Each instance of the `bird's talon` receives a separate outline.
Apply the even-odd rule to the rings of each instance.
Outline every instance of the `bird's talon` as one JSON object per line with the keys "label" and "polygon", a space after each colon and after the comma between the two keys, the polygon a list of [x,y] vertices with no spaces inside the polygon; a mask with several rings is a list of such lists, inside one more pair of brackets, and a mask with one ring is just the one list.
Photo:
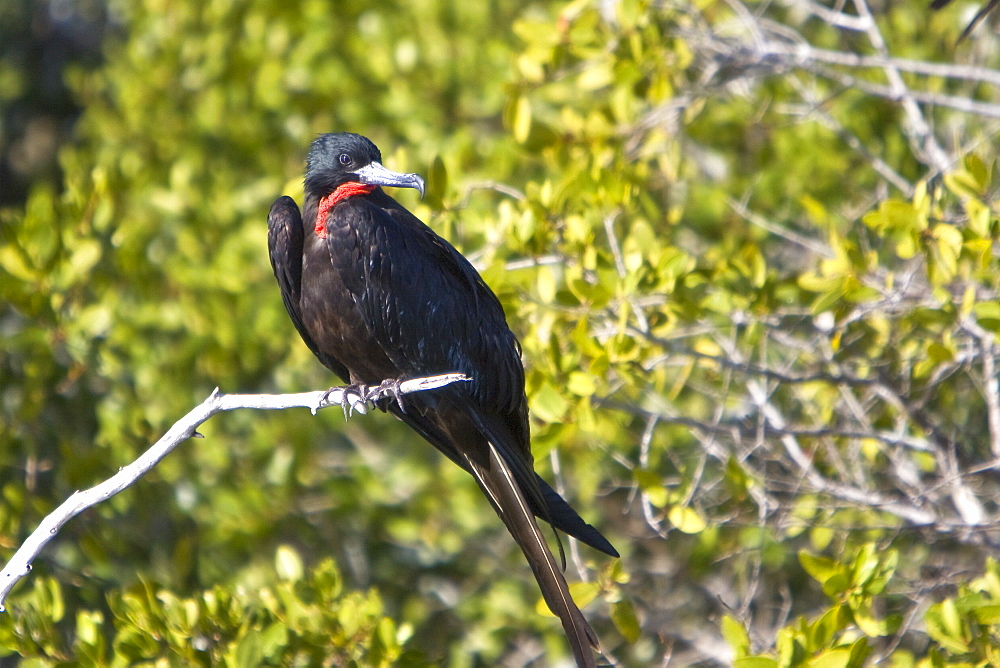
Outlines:
{"label": "bird's talon", "polygon": [[350,411],[357,411],[359,414],[366,415],[368,411],[368,402],[365,396],[361,396],[360,394],[346,393],[345,396],[347,401],[350,405]]}
{"label": "bird's talon", "polygon": [[[366,385],[357,383],[344,387],[332,387],[325,392],[311,411],[315,415],[319,409],[334,404],[338,404],[343,408],[345,420],[347,420],[355,410],[361,414],[367,414],[367,399],[368,389]],[[336,399],[330,398],[336,391],[341,395]]]}
{"label": "bird's talon", "polygon": [[[342,389],[340,404],[344,412],[345,421],[349,419],[354,410],[363,415],[367,414],[369,389],[364,383],[353,383]],[[336,388],[331,388],[330,393]]]}
{"label": "bird's talon", "polygon": [[371,390],[367,396],[367,399],[374,404],[386,398],[390,397],[395,400],[402,413],[406,414],[406,409],[403,398],[404,394],[401,390],[401,385],[402,379],[387,380],[383,381],[376,387]]}
{"label": "bird's talon", "polygon": [[329,388],[318,400],[314,406],[310,410],[313,416],[317,415],[319,410],[335,402],[330,402],[330,394],[337,388]]}

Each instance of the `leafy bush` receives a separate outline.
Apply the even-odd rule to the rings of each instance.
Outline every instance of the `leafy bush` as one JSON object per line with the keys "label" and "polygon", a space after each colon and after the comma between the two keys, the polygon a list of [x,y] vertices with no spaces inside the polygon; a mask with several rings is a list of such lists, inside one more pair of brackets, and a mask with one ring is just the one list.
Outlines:
{"label": "leafy bush", "polygon": [[[127,36],[107,43],[104,66],[65,72],[84,112],[61,158],[64,184],[34,186],[25,207],[0,212],[0,378],[0,548],[10,553],[56,503],[128,462],[210,391],[298,391],[332,384],[288,323],[266,259],[265,211],[279,193],[301,196],[302,157],[315,133],[351,129],[374,138],[390,167],[428,176],[427,198],[398,192],[399,200],[469,254],[500,297],[524,348],[537,465],[624,553],[619,562],[570,546],[570,575],[609,656],[624,665],[864,665],[984,665],[997,662],[997,459],[1000,455],[996,134],[998,53],[987,29],[954,46],[964,24],[957,7],[930,16],[919,4],[842,6],[656,2],[474,3],[435,0],[383,3],[208,2],[112,4]],[[420,665],[550,664],[568,652],[556,621],[530,612],[539,595],[512,543],[470,478],[384,415],[357,419],[342,428],[338,415],[223,415],[131,489],[67,525],[0,616],[0,647],[43,663],[138,661]]]}

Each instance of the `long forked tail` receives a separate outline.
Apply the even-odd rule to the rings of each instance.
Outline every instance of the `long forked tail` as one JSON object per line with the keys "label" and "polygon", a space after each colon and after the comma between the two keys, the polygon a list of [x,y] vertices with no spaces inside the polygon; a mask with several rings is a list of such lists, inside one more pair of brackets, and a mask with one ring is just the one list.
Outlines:
{"label": "long forked tail", "polygon": [[489,443],[489,468],[484,467],[468,458],[473,475],[523,552],[533,571],[547,605],[560,619],[570,643],[577,663],[582,668],[597,668],[593,650],[600,651],[599,640],[570,595],[566,581],[537,524],[532,511],[519,488],[509,467],[492,443]]}

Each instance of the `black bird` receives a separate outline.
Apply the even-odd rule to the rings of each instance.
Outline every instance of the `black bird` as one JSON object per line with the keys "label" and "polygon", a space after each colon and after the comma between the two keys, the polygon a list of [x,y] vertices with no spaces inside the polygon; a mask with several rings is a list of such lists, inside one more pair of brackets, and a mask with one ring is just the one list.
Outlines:
{"label": "black bird", "polygon": [[382,186],[416,188],[423,196],[424,182],[418,175],[393,172],[382,166],[380,150],[369,140],[353,133],[319,135],[309,150],[304,187],[304,221],[293,199],[283,195],[272,204],[268,220],[269,255],[288,313],[307,346],[326,367],[359,389],[390,379],[414,378],[453,372],[463,373],[473,380],[379,404],[409,426],[466,471],[470,472],[524,553],[550,609],[560,617],[579,666],[594,666],[598,639],[569,594],[563,574],[535,520],[535,516],[604,553],[617,558],[618,552],[534,472],[519,342],[509,329],[499,300],[464,256],[382,190]]}

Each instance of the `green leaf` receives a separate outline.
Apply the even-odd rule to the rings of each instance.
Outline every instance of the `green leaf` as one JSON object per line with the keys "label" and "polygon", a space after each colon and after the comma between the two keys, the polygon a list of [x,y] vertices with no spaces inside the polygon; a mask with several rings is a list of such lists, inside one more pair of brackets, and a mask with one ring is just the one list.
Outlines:
{"label": "green leaf", "polygon": [[626,599],[612,604],[611,614],[611,618],[616,628],[628,642],[633,643],[638,641],[642,633],[640,624],[631,601]]}
{"label": "green leaf", "polygon": [[928,634],[937,642],[950,651],[963,654],[969,652],[971,648],[965,633],[964,625],[952,598],[946,600],[929,608],[924,617]]}
{"label": "green leaf", "polygon": [[76,635],[78,642],[92,646],[103,645],[103,636],[101,632],[104,619],[102,614],[98,611],[90,612],[82,610],[78,612],[76,620]]}
{"label": "green leaf", "polygon": [[584,608],[597,598],[602,591],[601,583],[594,581],[590,582],[574,582],[569,584],[569,590],[578,607]]}
{"label": "green leaf", "polygon": [[260,635],[260,647],[263,657],[271,659],[281,656],[282,652],[288,643],[289,634],[287,626],[281,622],[274,622],[267,627]]}
{"label": "green leaf", "polygon": [[855,624],[859,627],[864,634],[870,637],[880,637],[888,634],[888,626],[886,622],[878,618],[875,613],[873,607],[873,600],[869,597],[864,597],[860,600],[851,602],[850,606]]}
{"label": "green leaf", "polygon": [[773,658],[759,656],[736,659],[733,663],[734,668],[780,668],[781,664]]}
{"label": "green leaf", "polygon": [[431,163],[427,179],[426,198],[428,205],[434,208],[439,208],[443,206],[443,202],[448,190],[448,175],[446,165],[440,155],[436,155]]}
{"label": "green leaf", "polygon": [[977,607],[972,611],[977,621],[982,624],[996,625],[1000,624],[1000,604],[992,604],[990,605],[984,605]]}
{"label": "green leaf", "polygon": [[569,408],[569,403],[549,383],[545,383],[531,396],[531,412],[537,417],[545,422],[557,423],[562,421]]}
{"label": "green leaf", "polygon": [[532,119],[531,104],[527,96],[520,96],[514,99],[512,106],[512,111],[510,124],[513,131],[514,138],[521,144],[527,142],[531,129]]}
{"label": "green leaf", "polygon": [[676,505],[671,507],[668,513],[668,519],[676,528],[684,533],[693,534],[699,533],[705,529],[706,523],[703,517],[695,510],[688,506],[682,506]]}
{"label": "green leaf", "polygon": [[822,615],[811,626],[811,635],[814,647],[825,647],[830,645],[830,643],[842,633],[849,620],[844,606],[838,605],[829,609]]}
{"label": "green leaf", "polygon": [[878,212],[872,212],[863,216],[863,222],[873,229],[879,232],[896,234],[902,232],[920,231],[926,228],[926,222],[911,202],[897,199],[889,199],[879,204]]}
{"label": "green leaf", "polygon": [[963,164],[979,191],[984,193],[989,184],[990,178],[989,170],[986,165],[980,157],[974,153],[967,153],[963,159]]}
{"label": "green leaf", "polygon": [[828,558],[816,556],[803,550],[798,553],[800,563],[806,571],[816,580],[821,583],[825,583],[834,576],[844,576],[844,569],[842,565]]}
{"label": "green leaf", "polygon": [[68,260],[66,267],[67,271],[64,280],[75,283],[77,281],[86,277],[101,258],[103,250],[100,243],[95,239],[81,239],[76,244]]}
{"label": "green leaf", "polygon": [[995,332],[1000,332],[1000,303],[992,300],[987,302],[979,302],[974,305],[972,309],[976,317],[977,323],[985,329]]}
{"label": "green leaf", "polygon": [[724,638],[729,646],[733,651],[736,660],[747,657],[750,651],[750,638],[743,624],[730,615],[723,615],[721,622],[721,631]]}
{"label": "green leaf", "polygon": [[591,397],[597,390],[598,381],[597,377],[589,373],[576,371],[570,373],[567,385],[567,389],[572,393],[578,396],[585,397]]}
{"label": "green leaf", "polygon": [[275,564],[275,570],[279,578],[284,581],[295,582],[302,580],[304,569],[301,559],[295,549],[287,545],[281,545],[276,549]]}
{"label": "green leaf", "polygon": [[234,668],[245,666],[255,666],[260,665],[264,655],[261,643],[260,634],[254,630],[249,630],[239,641],[232,656],[233,658],[230,664]]}
{"label": "green leaf", "polygon": [[875,546],[871,544],[866,544],[858,550],[851,565],[852,575],[852,584],[859,585],[865,585],[877,571],[880,565],[880,558],[875,550]]}
{"label": "green leaf", "polygon": [[851,655],[851,650],[848,648],[837,648],[820,653],[808,661],[805,665],[811,668],[846,668],[850,665]]}
{"label": "green leaf", "polygon": [[26,282],[32,282],[36,280],[36,272],[28,263],[28,259],[21,249],[11,244],[6,244],[0,247],[0,267],[16,278]]}
{"label": "green leaf", "polygon": [[557,286],[555,275],[552,269],[546,266],[538,267],[537,276],[537,289],[540,302],[548,304],[555,302]]}
{"label": "green leaf", "polygon": [[990,235],[990,230],[992,223],[992,213],[989,207],[977,199],[968,199],[965,204],[966,215],[968,216],[968,227],[976,236],[987,239]]}

